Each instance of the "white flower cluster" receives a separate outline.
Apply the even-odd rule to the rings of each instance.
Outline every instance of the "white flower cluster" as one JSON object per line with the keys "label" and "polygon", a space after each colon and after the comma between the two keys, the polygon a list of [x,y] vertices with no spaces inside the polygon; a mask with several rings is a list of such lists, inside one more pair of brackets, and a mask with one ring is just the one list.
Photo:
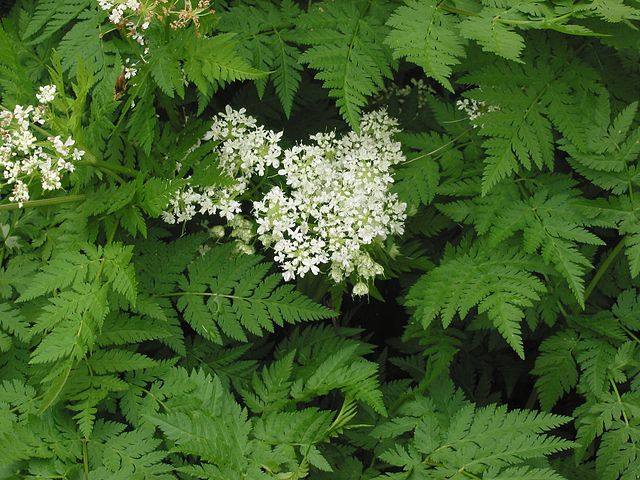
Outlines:
{"label": "white flower cluster", "polygon": [[[383,273],[383,268],[375,262],[363,248],[377,240],[383,240],[390,235],[403,233],[406,207],[389,189],[393,181],[390,171],[392,166],[404,160],[399,143],[392,139],[397,130],[396,123],[383,110],[363,115],[360,133],[351,132],[340,139],[333,133],[313,135],[311,145],[297,145],[285,151],[279,175],[283,175],[288,188],[273,187],[263,200],[254,203],[260,241],[275,250],[275,259],[281,264],[286,280],[308,273],[317,274],[323,264],[330,263],[332,280],[339,282],[353,273],[365,282]],[[359,282],[353,294],[365,294],[366,284]]]}
{"label": "white flower cluster", "polygon": [[[148,29],[150,22],[150,18],[137,18],[140,16],[141,4],[138,0],[98,0],[98,4],[102,9],[110,12],[109,19],[112,23],[118,26],[124,25],[132,39],[141,45],[145,45],[145,40],[142,31]],[[135,21],[130,20],[133,18]]]}
{"label": "white flower cluster", "polygon": [[215,12],[210,6],[210,0],[199,0],[195,6],[192,0],[141,0],[96,0],[102,10],[109,11],[109,21],[115,25],[119,30],[124,31],[135,41],[141,45],[145,45],[144,33],[149,27],[152,21],[157,20],[161,22],[169,19],[169,26],[173,29],[188,28],[192,23],[199,35],[200,19]]}
{"label": "white flower cluster", "polygon": [[474,99],[462,99],[456,101],[456,107],[467,115],[469,120],[473,123],[473,127],[476,128],[479,126],[483,126],[473,122],[485,113],[489,112],[493,112],[499,110],[499,107],[491,105],[487,105],[484,101],[478,101]]}
{"label": "white flower cluster", "polygon": [[[227,107],[224,113],[218,115],[202,140],[219,142],[216,148],[221,170],[235,181],[231,186],[200,188],[189,186],[176,194],[162,218],[169,223],[183,222],[192,218],[198,213],[217,214],[226,218],[241,251],[249,253],[254,250],[250,243],[256,235],[265,246],[273,248],[276,260],[282,267],[285,280],[317,273],[328,264],[332,280],[339,282],[350,276],[355,277],[354,295],[368,294],[368,282],[383,272],[383,267],[375,262],[367,251],[367,246],[403,232],[406,206],[389,190],[392,184],[391,167],[405,160],[400,144],[392,139],[398,125],[384,110],[363,115],[360,133],[351,132],[339,138],[334,132],[312,135],[310,144],[297,145],[284,151],[278,146],[282,133],[277,133],[256,125],[256,120],[246,114],[244,109],[237,111]],[[252,176],[264,176],[268,167],[277,168],[283,186],[273,186],[261,200],[252,202],[257,228],[241,215],[240,197],[247,192]]]}
{"label": "white flower cluster", "polygon": [[277,133],[256,125],[256,119],[244,113],[246,109],[234,110],[228,105],[225,111],[216,116],[210,129],[204,136],[202,140],[220,142],[216,148],[220,169],[233,180],[232,184],[222,187],[213,187],[195,188],[190,186],[178,192],[170,202],[168,211],[164,212],[163,219],[168,223],[184,222],[194,217],[197,213],[213,215],[218,214],[230,221],[242,210],[239,197],[247,191],[251,177],[255,175],[263,176],[267,167],[278,167],[281,150],[279,143],[283,132]]}
{"label": "white flower cluster", "polygon": [[8,199],[12,202],[17,202],[20,207],[30,199],[29,187],[28,183],[35,177],[39,177],[42,189],[46,191],[61,188],[61,177],[64,172],[71,172],[75,168],[72,161],[80,160],[85,152],[76,148],[71,150],[75,142],[69,136],[64,142],[60,136],[48,137],[47,141],[42,141],[35,136],[31,128],[33,124],[43,125],[44,104],[51,102],[54,98],[56,89],[54,85],[40,87],[37,97],[41,105],[36,107],[16,105],[13,111],[6,110],[0,111],[0,166],[5,183],[12,186],[12,193]]}
{"label": "white flower cluster", "polygon": [[39,87],[39,92],[35,95],[39,103],[44,105],[45,104],[50,103],[54,100],[56,93],[56,86],[52,84],[51,85],[47,85]]}
{"label": "white flower cluster", "polygon": [[288,189],[273,187],[263,200],[253,203],[258,226],[258,236],[262,243],[275,249],[275,258],[283,267],[285,280],[308,273],[317,274],[323,264],[330,264],[332,278],[336,283],[353,274],[360,280],[353,294],[366,294],[366,282],[383,273],[383,268],[366,252],[365,247],[390,235],[403,233],[406,207],[389,189],[394,182],[389,169],[405,159],[399,143],[392,140],[398,126],[383,110],[363,115],[360,133],[351,132],[339,139],[334,133],[313,135],[311,145],[297,145],[285,151],[280,174],[284,176]]}

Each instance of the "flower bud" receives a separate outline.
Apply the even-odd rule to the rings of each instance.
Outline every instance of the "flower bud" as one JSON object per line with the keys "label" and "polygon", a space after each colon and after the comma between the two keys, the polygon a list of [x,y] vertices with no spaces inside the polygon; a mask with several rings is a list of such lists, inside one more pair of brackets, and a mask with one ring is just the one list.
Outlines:
{"label": "flower bud", "polygon": [[216,239],[220,239],[224,237],[225,235],[225,228],[221,225],[217,225],[209,229],[209,233],[210,237]]}
{"label": "flower bud", "polygon": [[368,294],[369,293],[369,289],[367,285],[363,282],[359,282],[353,287],[352,294],[354,296],[363,296]]}

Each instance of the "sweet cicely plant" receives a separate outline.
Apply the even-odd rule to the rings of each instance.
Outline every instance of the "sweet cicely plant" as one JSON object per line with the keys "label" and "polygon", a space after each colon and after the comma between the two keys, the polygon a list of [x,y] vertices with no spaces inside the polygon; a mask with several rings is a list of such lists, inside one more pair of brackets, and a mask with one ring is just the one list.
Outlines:
{"label": "sweet cicely plant", "polygon": [[631,0],[14,0],[0,3],[0,479],[131,480],[630,480],[640,478],[640,169],[640,1]]}

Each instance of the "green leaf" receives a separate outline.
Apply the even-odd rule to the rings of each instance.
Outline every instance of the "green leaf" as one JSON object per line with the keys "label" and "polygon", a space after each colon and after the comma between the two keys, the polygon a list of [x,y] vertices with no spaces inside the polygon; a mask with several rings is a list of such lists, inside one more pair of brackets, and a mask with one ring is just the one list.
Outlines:
{"label": "green leaf", "polygon": [[599,89],[592,70],[575,58],[570,56],[558,46],[552,58],[538,57],[533,49],[528,51],[523,64],[498,61],[490,66],[484,66],[461,79],[466,83],[474,83],[482,87],[465,93],[466,97],[480,102],[480,115],[473,124],[480,127],[479,134],[487,138],[482,142],[486,153],[482,190],[485,195],[499,182],[522,170],[554,169],[554,158],[553,125],[563,131],[583,113],[585,107],[575,100],[591,94]]}
{"label": "green leaf", "polygon": [[262,257],[251,255],[233,257],[231,245],[212,249],[189,266],[187,277],[179,283],[183,291],[178,293],[178,306],[185,314],[185,319],[202,335],[216,342],[221,342],[219,331],[236,340],[247,341],[246,331],[256,335],[262,335],[264,331],[273,331],[275,324],[282,326],[285,322],[290,323],[328,318],[334,315],[332,311],[315,303],[295,290],[292,285],[281,285],[282,281],[280,274],[267,275],[271,265],[262,262]]}
{"label": "green leaf", "polygon": [[[550,470],[533,468],[527,465],[527,460],[541,457],[571,448],[573,443],[557,437],[549,436],[546,432],[568,422],[569,418],[540,412],[521,410],[508,411],[504,406],[489,405],[479,409],[467,402],[448,406],[452,409],[448,411],[432,399],[416,395],[415,400],[408,404],[402,413],[390,422],[406,425],[401,431],[388,430],[385,436],[397,437],[395,446],[389,448],[380,456],[384,461],[425,478],[455,478],[456,472],[466,471],[479,478],[511,479],[516,478],[563,478],[556,475],[541,477],[543,473],[550,475]],[[404,440],[407,426],[412,435],[409,440]]]}
{"label": "green leaf", "polygon": [[188,80],[194,83],[201,92],[207,93],[231,82],[239,80],[254,79],[267,74],[250,66],[237,52],[237,43],[232,32],[219,35],[190,42],[184,53],[184,71]]}
{"label": "green leaf", "polygon": [[519,34],[513,31],[513,28],[500,22],[499,14],[501,10],[484,8],[479,16],[471,16],[466,18],[460,24],[460,32],[463,37],[478,42],[484,51],[494,53],[506,59],[514,61],[520,61],[520,55],[524,47],[524,40]]}
{"label": "green leaf", "polygon": [[29,336],[28,324],[20,311],[14,308],[9,303],[0,303],[0,327],[16,337],[21,341],[26,342]]}
{"label": "green leaf", "polygon": [[[186,404],[182,402],[180,393],[165,403],[165,413],[147,416],[148,420],[159,427],[166,438],[175,445],[175,450],[191,455],[198,455],[204,460],[239,473],[244,470],[249,445],[248,440],[251,424],[246,417],[246,412],[240,408],[228,391],[224,389],[218,378],[206,375],[201,372],[193,372],[188,378],[188,387],[195,398]],[[189,408],[189,403],[197,405],[199,408]]]}
{"label": "green leaf", "polygon": [[94,373],[98,374],[127,372],[130,371],[155,367],[159,364],[148,356],[137,353],[119,349],[111,349],[107,350],[100,350],[94,353],[89,357],[88,364]]}
{"label": "green leaf", "polygon": [[491,321],[512,348],[523,358],[524,354],[519,323],[524,317],[524,308],[532,306],[534,301],[540,300],[540,294],[547,290],[534,273],[542,269],[538,260],[514,249],[502,248],[498,250],[491,249],[481,243],[476,243],[466,251],[461,247],[456,254],[446,259],[437,267],[424,275],[410,288],[405,301],[406,305],[414,310],[412,317],[426,328],[436,317],[440,317],[445,328],[451,323],[455,315],[465,318],[473,307],[477,306],[479,313],[486,313]]}
{"label": "green leaf", "polygon": [[94,345],[97,332],[101,327],[108,310],[106,295],[107,289],[93,284],[82,283],[71,289],[66,290],[56,297],[51,298],[38,319],[36,330],[50,330],[32,353],[30,363],[34,364],[54,362],[66,358],[77,360],[83,357]]}
{"label": "green leaf", "polygon": [[578,338],[575,332],[569,330],[557,334],[546,339],[540,346],[540,353],[536,359],[535,367],[531,372],[538,377],[535,386],[543,409],[550,410],[561,397],[577,385],[578,377],[578,371],[574,357],[578,344]]}
{"label": "green leaf", "polygon": [[390,52],[383,42],[388,32],[384,24],[388,14],[388,5],[378,2],[358,1],[348,2],[326,1],[315,5],[301,20],[298,32],[300,40],[311,47],[302,54],[301,61],[318,71],[315,78],[322,81],[330,96],[335,98],[340,112],[347,123],[354,128],[358,127],[360,114],[367,101],[367,97],[373,95],[383,87],[384,79],[391,76],[391,57]]}
{"label": "green leaf", "polygon": [[[60,42],[58,49],[61,59],[63,70],[75,74],[79,62],[84,62],[95,75],[98,82],[110,76],[119,74],[121,69],[119,52],[112,43],[102,41],[100,34],[100,17],[93,10],[79,15],[79,20],[64,36]],[[114,83],[108,86],[111,88],[110,95],[113,95]]]}
{"label": "green leaf", "polygon": [[142,96],[137,104],[133,108],[133,112],[130,116],[127,124],[129,129],[128,133],[128,137],[131,142],[140,147],[146,155],[150,155],[153,143],[156,136],[157,121],[156,110],[154,104],[154,97],[144,89]]}
{"label": "green leaf", "polygon": [[179,60],[174,48],[167,45],[154,50],[148,65],[150,70],[151,76],[162,92],[170,97],[174,97],[175,92],[180,98],[184,97],[184,83]]}
{"label": "green leaf", "polygon": [[[169,480],[175,478],[173,474],[174,469],[172,465],[164,461],[168,453],[160,447],[161,439],[155,438],[151,429],[136,429],[131,431],[124,431],[106,438],[104,443],[90,442],[88,453],[94,461],[95,468],[91,472],[92,477],[102,480],[124,480],[135,475],[145,478],[152,478],[160,480]],[[94,429],[94,437],[101,432],[101,425],[99,422]]]}
{"label": "green leaf", "polygon": [[44,31],[35,38],[30,41],[30,43],[41,43],[50,37],[78,16],[84,9],[90,5],[90,0],[41,0],[37,2],[34,14],[26,29],[23,34],[23,38],[33,37],[37,33],[44,27]]}
{"label": "green leaf", "polygon": [[[271,79],[286,116],[290,117],[294,98],[300,85],[302,68],[299,49],[294,44],[295,39],[294,30],[302,11],[298,5],[291,0],[283,0],[278,6],[269,1],[261,0],[254,2],[235,2],[227,12],[222,13],[219,27],[222,32],[236,32],[239,37],[239,50],[250,63],[260,69],[271,71]],[[256,86],[261,99],[264,94],[268,79],[259,76],[256,80]]]}
{"label": "green leaf", "polygon": [[463,40],[458,33],[458,22],[456,17],[439,8],[439,2],[431,1],[405,0],[405,5],[397,8],[387,23],[392,29],[386,40],[393,50],[394,58],[404,58],[422,67],[427,76],[435,79],[449,91],[453,91],[453,87],[448,79],[453,71],[451,67],[460,63],[460,58],[465,55]]}

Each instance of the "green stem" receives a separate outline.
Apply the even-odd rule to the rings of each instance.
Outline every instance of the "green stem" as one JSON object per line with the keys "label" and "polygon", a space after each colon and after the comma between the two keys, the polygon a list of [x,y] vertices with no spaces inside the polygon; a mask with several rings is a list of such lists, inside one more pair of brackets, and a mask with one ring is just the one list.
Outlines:
{"label": "green stem", "polygon": [[89,480],[89,472],[88,453],[87,444],[88,440],[84,437],[82,440],[82,447],[83,463],[84,477],[83,475],[84,480]]}
{"label": "green stem", "polygon": [[505,25],[533,25],[543,23],[550,24],[559,22],[568,18],[572,16],[574,12],[570,12],[550,19],[544,18],[533,19],[525,20],[515,20],[503,19],[498,16],[493,19]]}
{"label": "green stem", "polygon": [[634,341],[640,345],[640,338],[639,338],[628,328],[623,325],[620,325],[623,331],[633,339]]}
{"label": "green stem", "polygon": [[437,8],[447,12],[461,15],[466,16],[479,16],[479,14],[478,13],[467,10],[457,8],[453,7],[443,4],[438,4]]}
{"label": "green stem", "polygon": [[34,123],[30,125],[33,129],[44,135],[48,138],[53,136],[52,133],[45,129],[39,126],[38,124]]}
{"label": "green stem", "polygon": [[497,16],[492,19],[496,22],[505,25],[514,25],[512,26],[529,25],[534,23],[538,23],[541,21],[539,20],[523,20],[507,19],[503,19],[498,16]]}
{"label": "green stem", "polygon": [[[569,12],[567,13],[550,19],[544,18],[539,18],[523,20],[511,19],[503,19],[498,15],[493,18],[493,21],[506,25],[523,26],[545,23],[550,24],[560,22],[572,16],[574,12]],[[439,9],[451,13],[469,17],[475,17],[480,16],[480,14],[469,10],[461,9],[440,3],[437,7]]]}
{"label": "green stem", "polygon": [[622,415],[625,423],[628,428],[629,424],[629,421],[620,396],[616,383],[611,379],[609,379],[611,385],[615,394],[617,401],[621,406]]}
{"label": "green stem", "polygon": [[528,397],[526,402],[524,408],[530,410],[534,408],[536,404],[538,398],[537,397],[537,392],[535,388],[532,388],[532,389],[529,396]]}
{"label": "green stem", "polygon": [[434,155],[443,149],[453,144],[458,140],[468,133],[473,130],[473,128],[469,128],[464,131],[446,143],[435,149],[429,152],[419,155],[415,157],[410,160],[403,162],[403,164],[408,164],[428,156]]}
{"label": "green stem", "polygon": [[566,310],[560,301],[558,299],[557,304],[559,310],[565,319],[567,319],[568,318],[570,314]]}
{"label": "green stem", "polygon": [[203,296],[207,297],[212,296],[218,296],[230,298],[236,298],[232,295],[217,294],[210,292],[191,292],[184,291],[180,292],[174,292],[154,295],[159,298],[164,297],[187,296]]}
{"label": "green stem", "polygon": [[609,254],[600,266],[589,284],[585,290],[584,296],[584,300],[585,304],[592,293],[602,278],[618,255],[622,250],[625,243],[626,237],[623,237],[620,241]]}
{"label": "green stem", "polygon": [[75,165],[79,165],[92,166],[103,169],[112,171],[113,172],[125,174],[134,177],[138,176],[138,172],[136,170],[116,164],[96,159],[94,156],[87,152],[85,159],[75,162]]}
{"label": "green stem", "polygon": [[[78,202],[83,200],[87,197],[84,195],[70,195],[64,196],[35,200],[25,201],[22,206],[26,208],[31,207],[39,207]],[[10,203],[8,204],[0,205],[0,211],[9,210],[19,209],[20,208],[17,203]]]}
{"label": "green stem", "polygon": [[458,472],[469,478],[476,480],[481,480],[481,478],[465,470],[461,469],[462,470],[458,470]]}
{"label": "green stem", "polygon": [[[459,468],[457,473],[461,474],[466,477],[471,479],[478,480],[483,480],[479,477],[472,473],[465,470],[464,466]],[[445,466],[446,465],[442,463],[434,462],[430,461],[428,457],[426,459],[422,461],[422,464],[428,465],[429,466],[436,467],[436,468]]]}

